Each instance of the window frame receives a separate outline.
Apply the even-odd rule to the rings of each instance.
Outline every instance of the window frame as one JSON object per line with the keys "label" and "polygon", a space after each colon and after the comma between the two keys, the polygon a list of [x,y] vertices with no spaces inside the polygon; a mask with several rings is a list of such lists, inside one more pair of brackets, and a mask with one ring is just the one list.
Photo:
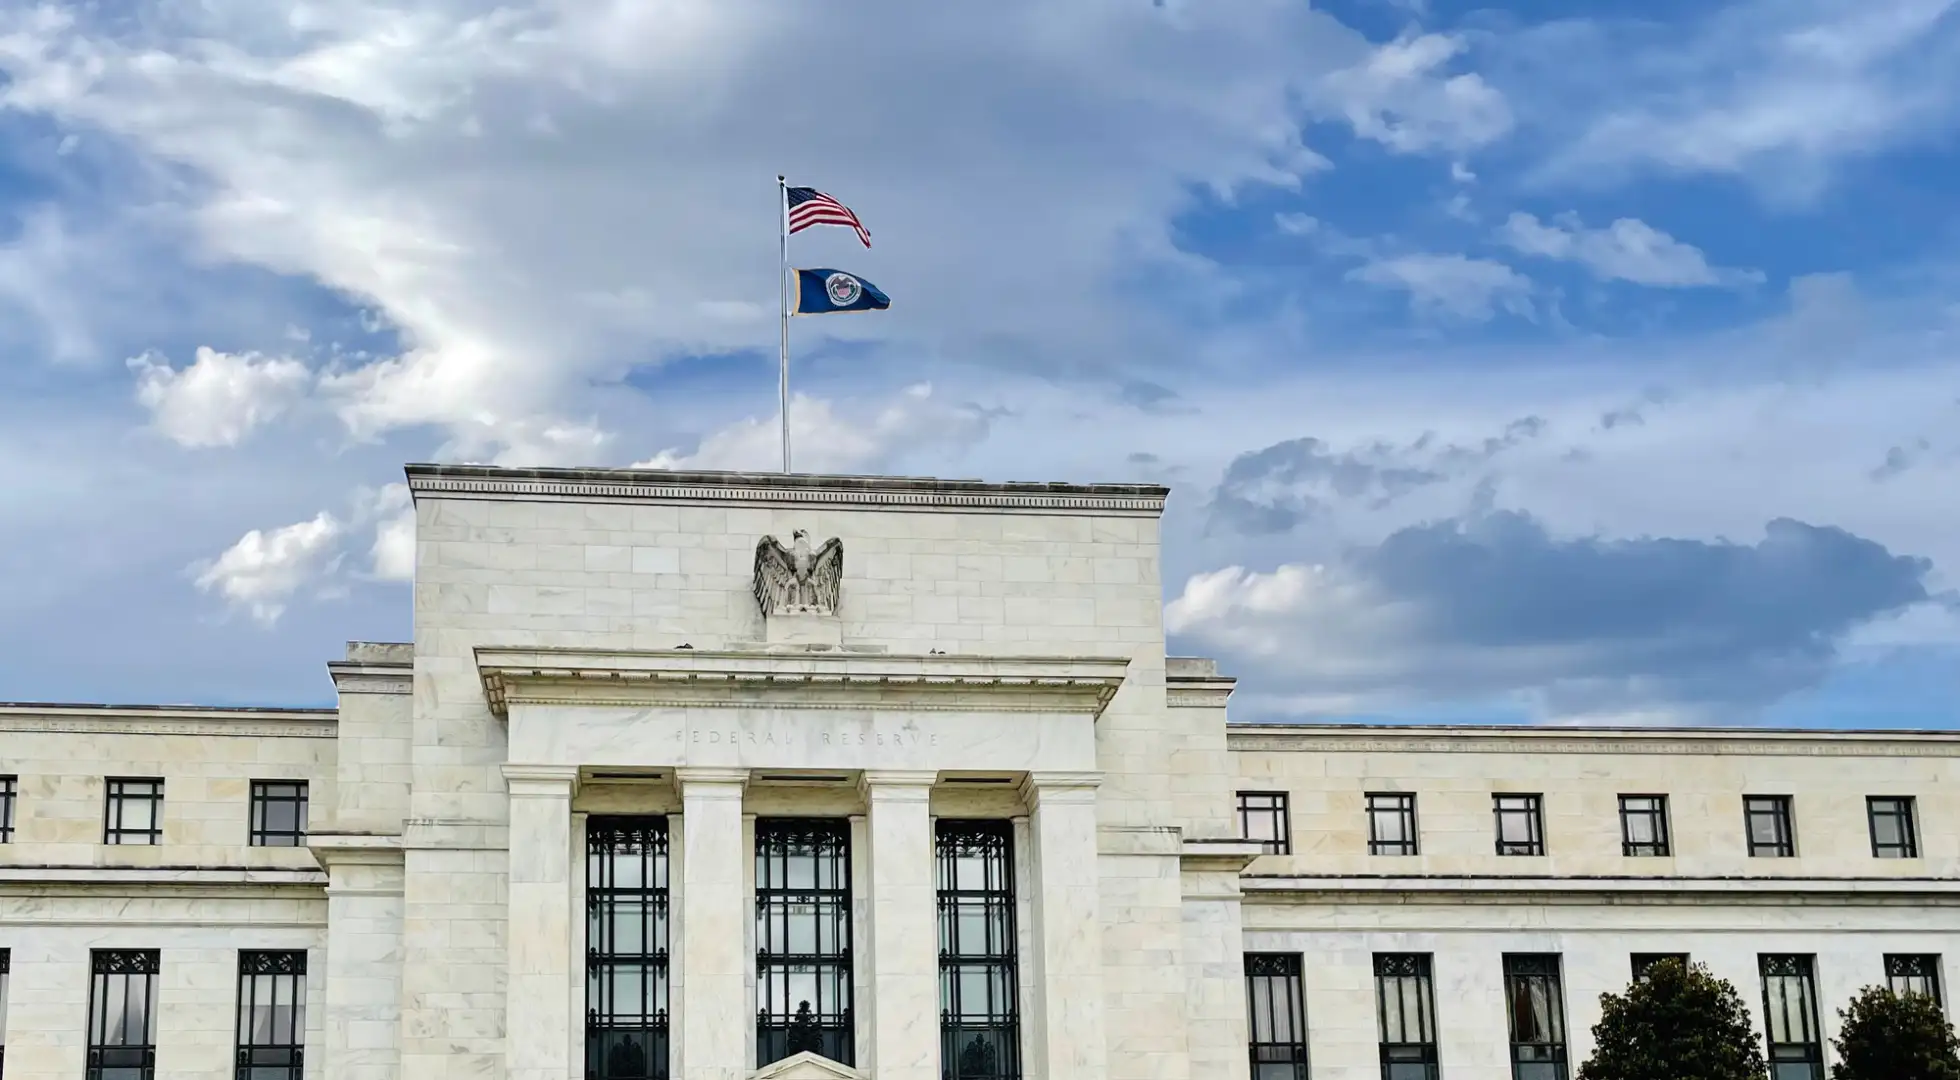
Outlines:
{"label": "window frame", "polygon": [[[669,818],[663,815],[589,815],[586,820],[585,918],[586,928],[584,1042],[584,1080],[668,1080],[672,1071],[671,1002],[672,867]],[[633,987],[637,975],[638,998],[626,1009],[619,994],[622,983]],[[635,926],[626,944],[620,941],[621,926]],[[634,1050],[645,1057],[639,1068],[629,1067]],[[612,1060],[615,1053],[626,1061]]]}
{"label": "window frame", "polygon": [[[1439,1080],[1440,1060],[1437,1032],[1433,956],[1426,953],[1375,953],[1373,959],[1375,980],[1378,1045],[1383,1080],[1410,1080],[1412,1073],[1417,1080]],[[1396,989],[1398,1028],[1393,1034],[1407,1035],[1406,989],[1414,989],[1418,1041],[1391,1040],[1388,1003],[1391,983]]]}
{"label": "window frame", "polygon": [[[264,1080],[271,1070],[283,1070],[283,1080],[303,1080],[304,1070],[307,953],[303,950],[239,950],[238,961],[235,1080]],[[271,1028],[279,1028],[280,989],[287,990],[288,1013],[284,1032],[272,1031],[274,1037],[264,1042],[258,1042],[261,989],[270,991]]]}
{"label": "window frame", "polygon": [[11,989],[11,948],[0,948],[0,1076],[4,1076],[7,1021]]}
{"label": "window frame", "polygon": [[[1509,1053],[1514,1080],[1566,1080],[1569,1072],[1569,1037],[1564,1008],[1561,957],[1557,954],[1504,954],[1503,959]],[[1521,991],[1529,998],[1533,984],[1541,984],[1548,1009],[1545,1019],[1549,1026],[1552,1039],[1520,1040],[1518,1002]],[[1551,1066],[1548,1071],[1530,1066]]]}
{"label": "window frame", "polygon": [[13,843],[15,834],[19,784],[17,775],[0,775],[0,844]]}
{"label": "window frame", "polygon": [[[1003,819],[939,819],[934,824],[936,938],[938,946],[941,1080],[1019,1080],[1023,1075],[1020,1017],[1017,906],[1013,824]],[[977,883],[962,874],[962,866],[978,858],[980,874]],[[984,1065],[967,1072],[967,1054],[979,1051]],[[968,990],[979,989],[981,1010],[970,1009]]]}
{"label": "window frame", "polygon": [[[251,781],[249,801],[249,847],[305,847],[308,839],[310,789],[307,780],[276,779]],[[290,830],[268,828],[269,809],[274,804],[292,804],[294,812],[294,828]],[[288,789],[284,792],[275,793],[275,789]]]}
{"label": "window frame", "polygon": [[[1793,1080],[1795,1070],[1807,1068],[1806,1080],[1824,1080],[1823,1034],[1819,1018],[1815,957],[1807,954],[1766,954],[1758,954],[1763,1012],[1764,1051],[1769,1065],[1770,1080]],[[1794,1004],[1799,1013],[1793,1018],[1787,989],[1774,996],[1782,1000],[1783,1009],[1776,1008],[1772,993],[1773,980],[1795,980],[1799,1000]],[[1793,1019],[1801,1025],[1805,1041],[1777,1041],[1778,1033],[1789,1034],[1788,1026]]]}
{"label": "window frame", "polygon": [[[1887,989],[1900,996],[1916,993],[1926,993],[1944,1011],[1944,991],[1941,973],[1942,957],[1938,954],[1885,954],[1884,959]],[[1911,984],[1916,981],[1923,981],[1926,990],[1914,989]]]}
{"label": "window frame", "polygon": [[[1745,838],[1748,856],[1752,858],[1796,858],[1797,842],[1794,814],[1794,798],[1789,795],[1745,795],[1743,799],[1745,816]],[[1754,826],[1758,817],[1764,817],[1775,823],[1776,838],[1772,842],[1758,843]]]}
{"label": "window frame", "polygon": [[[1420,854],[1416,792],[1369,792],[1364,794],[1364,806],[1369,828],[1368,852],[1371,856],[1412,857]],[[1406,834],[1403,840],[1382,840],[1377,827],[1379,819],[1393,817]],[[1392,801],[1389,805],[1377,805],[1377,800]]]}
{"label": "window frame", "polygon": [[1685,969],[1692,966],[1691,953],[1683,953],[1665,952],[1661,953],[1630,953],[1630,968],[1632,981],[1637,983],[1645,980],[1650,969],[1658,963],[1669,960],[1679,960]]}
{"label": "window frame", "polygon": [[[755,821],[755,904],[756,1068],[761,1069],[807,1048],[846,1065],[855,1065],[852,839],[850,821],[845,818],[758,817]],[[808,908],[817,951],[805,953],[771,949],[772,943],[791,937],[791,918],[805,913],[794,908]],[[816,971],[815,1007],[806,999],[789,1005],[791,971]],[[810,858],[812,886],[798,887],[789,883],[793,859]],[[833,919],[834,949],[822,949],[822,919]],[[779,1014],[770,1009],[780,988],[785,1009]],[[825,1001],[825,978],[838,1001]],[[798,842],[810,849],[805,854],[790,849]]]}
{"label": "window frame", "polygon": [[[1242,957],[1247,997],[1247,1028],[1250,1080],[1308,1080],[1310,1073],[1309,1048],[1305,1014],[1302,956],[1297,953],[1247,952]],[[1292,1038],[1272,1037],[1291,1033]],[[1277,1030],[1282,1019],[1285,1032]]]}
{"label": "window frame", "polygon": [[[107,777],[105,783],[103,844],[111,846],[157,846],[161,845],[165,792],[165,779],[157,777]],[[126,805],[135,801],[147,802],[150,807],[150,827],[141,829],[126,827],[123,823],[127,818]]]}
{"label": "window frame", "polygon": [[[1263,854],[1291,855],[1290,802],[1289,793],[1285,791],[1259,790],[1236,791],[1236,804],[1240,839],[1261,844]],[[1277,835],[1275,839],[1256,837],[1252,834],[1251,825],[1255,814],[1268,816]],[[1253,806],[1252,800],[1271,800],[1267,806]]]}
{"label": "window frame", "polygon": [[[1867,816],[1873,857],[1877,859],[1916,859],[1920,857],[1916,819],[1916,798],[1912,796],[1867,796]],[[1880,840],[1879,827],[1881,818],[1891,818],[1896,822],[1900,838],[1897,843],[1885,843]],[[1881,804],[1891,804],[1885,811],[1881,813]]]}
{"label": "window frame", "polygon": [[[1672,857],[1669,798],[1664,794],[1623,794],[1618,796],[1618,801],[1622,834],[1622,857],[1648,858],[1652,857],[1665,858]],[[1634,839],[1632,825],[1636,819],[1646,819],[1652,827],[1654,840],[1645,841]],[[1637,801],[1646,801],[1652,804],[1645,808],[1635,808],[1628,804]]]}
{"label": "window frame", "polygon": [[[157,992],[160,981],[160,950],[95,949],[90,952],[90,985],[86,1037],[85,1080],[103,1080],[106,1070],[113,1069],[120,1078],[133,1069],[141,1080],[156,1080],[156,1060]],[[116,1036],[125,1037],[130,1023],[129,1003],[134,989],[140,989],[143,1005],[140,1019],[145,1028],[141,1042],[107,1041],[112,1035],[108,1014],[111,980],[120,980],[122,1010],[114,1026]]]}
{"label": "window frame", "polygon": [[[1547,847],[1545,835],[1544,800],[1542,793],[1521,793],[1503,792],[1492,794],[1495,835],[1495,853],[1501,857],[1543,857],[1546,853]],[[1505,822],[1507,818],[1523,817],[1527,824],[1528,839],[1522,841],[1506,841],[1505,836]],[[1506,801],[1522,801],[1523,807],[1506,807]]]}

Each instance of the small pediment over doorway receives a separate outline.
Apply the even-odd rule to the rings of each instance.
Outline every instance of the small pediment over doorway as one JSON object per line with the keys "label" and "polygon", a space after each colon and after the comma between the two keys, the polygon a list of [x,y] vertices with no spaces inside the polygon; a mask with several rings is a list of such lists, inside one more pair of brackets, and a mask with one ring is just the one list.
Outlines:
{"label": "small pediment over doorway", "polygon": [[868,1074],[810,1051],[804,1051],[773,1063],[751,1074],[749,1080],[869,1080]]}

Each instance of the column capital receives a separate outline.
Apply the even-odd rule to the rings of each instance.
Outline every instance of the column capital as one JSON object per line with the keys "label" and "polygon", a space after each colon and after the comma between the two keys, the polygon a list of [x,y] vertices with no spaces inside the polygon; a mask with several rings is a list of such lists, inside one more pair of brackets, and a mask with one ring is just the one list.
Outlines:
{"label": "column capital", "polygon": [[1037,808],[1044,802],[1056,803],[1067,802],[1077,803],[1094,801],[1096,789],[1101,783],[1101,773],[1081,771],[1034,771],[1028,773],[1019,790],[1030,808]]}
{"label": "column capital", "polygon": [[741,768],[709,767],[683,767],[674,769],[674,781],[684,800],[691,790],[698,794],[731,794],[739,796],[746,786],[750,776],[750,770]]}
{"label": "column capital", "polygon": [[502,775],[506,778],[508,793],[513,797],[554,797],[570,799],[579,788],[579,766],[506,763],[501,766]]}
{"label": "column capital", "polygon": [[867,800],[910,799],[928,799],[938,775],[936,770],[878,770],[864,770],[860,778],[860,790]]}

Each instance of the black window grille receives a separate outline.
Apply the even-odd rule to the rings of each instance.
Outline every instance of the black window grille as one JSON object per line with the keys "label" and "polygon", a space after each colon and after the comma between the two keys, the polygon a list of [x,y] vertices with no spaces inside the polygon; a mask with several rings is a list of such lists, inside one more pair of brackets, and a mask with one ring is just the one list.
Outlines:
{"label": "black window grille", "polygon": [[1917,994],[1931,998],[1934,1002],[1943,1004],[1940,973],[1941,959],[1938,955],[1924,955],[1889,954],[1885,956],[1885,963],[1888,987],[1897,995]]}
{"label": "black window grille", "polygon": [[104,844],[113,845],[158,845],[161,839],[164,781],[160,779],[109,778],[106,783]]}
{"label": "black window grille", "polygon": [[1018,978],[1012,828],[1009,822],[940,820],[936,826],[937,895],[941,1029],[941,1073],[944,1080],[1018,1080],[1022,1076],[1018,1005]]}
{"label": "black window grille", "polygon": [[159,950],[94,950],[91,954],[91,988],[85,1080],[155,1080],[156,993],[160,966]]}
{"label": "black window grille", "polygon": [[1780,796],[1745,796],[1745,812],[1747,829],[1748,853],[1751,857],[1787,858],[1795,856],[1795,841],[1791,797]]}
{"label": "black window grille", "polygon": [[1260,843],[1264,852],[1271,854],[1285,854],[1290,852],[1290,826],[1287,794],[1282,792],[1238,792],[1237,799],[1242,838]]}
{"label": "black window grille", "polygon": [[587,1001],[585,1051],[587,1080],[665,1080],[670,1074],[669,984],[670,910],[668,820],[658,816],[594,816],[587,818],[586,945]]}
{"label": "black window grille", "polygon": [[1665,857],[1671,854],[1666,795],[1622,795],[1619,799],[1623,844],[1623,855],[1630,857]]}
{"label": "black window grille", "polygon": [[1873,856],[1884,859],[1909,859],[1918,857],[1915,814],[1915,800],[1911,797],[1869,797],[1868,802],[1868,816]]}
{"label": "black window grille", "polygon": [[1514,1080],[1567,1080],[1567,1053],[1559,956],[1553,955],[1506,955],[1504,962]]}
{"label": "black window grille", "polygon": [[1678,963],[1685,969],[1690,964],[1690,956],[1686,953],[1636,953],[1631,955],[1631,966],[1633,979],[1637,982],[1645,981],[1654,967],[1661,963],[1671,961]]}
{"label": "black window grille", "polygon": [[1424,954],[1376,954],[1374,960],[1382,1074],[1383,1080],[1439,1080],[1439,1063],[1431,956]]}
{"label": "black window grille", "polygon": [[18,787],[18,780],[16,776],[0,776],[0,843],[12,843],[14,836]]}
{"label": "black window grille", "polygon": [[1418,854],[1418,838],[1416,814],[1416,795],[1409,793],[1370,793],[1365,796],[1369,823],[1369,853],[1373,855],[1394,856],[1413,856]]}
{"label": "black window grille", "polygon": [[308,784],[304,781],[252,781],[251,792],[250,846],[305,847],[308,821]]}
{"label": "black window grille", "polygon": [[236,1080],[300,1080],[303,1072],[306,953],[302,951],[240,951],[239,958],[238,1020]]}
{"label": "black window grille", "polygon": [[10,985],[10,963],[11,955],[9,949],[0,948],[0,1076],[4,1076],[6,1025]]}
{"label": "black window grille", "polygon": [[1500,794],[1492,796],[1496,827],[1496,854],[1503,856],[1543,856],[1545,851],[1542,795],[1534,794]]}
{"label": "black window grille", "polygon": [[1271,954],[1253,953],[1243,956],[1247,983],[1251,1080],[1309,1080],[1308,1044],[1304,1013],[1301,957],[1297,954]]}
{"label": "black window grille", "polygon": [[839,819],[758,819],[755,824],[756,868],[755,875],[758,1009],[756,1066],[760,1068],[800,1052],[811,1051],[842,1064],[853,1065],[851,890],[849,824]]}
{"label": "black window grille", "polygon": [[1822,1043],[1818,1018],[1813,960],[1809,955],[1765,955],[1759,957],[1764,1003],[1765,1028],[1771,1080],[1824,1080]]}

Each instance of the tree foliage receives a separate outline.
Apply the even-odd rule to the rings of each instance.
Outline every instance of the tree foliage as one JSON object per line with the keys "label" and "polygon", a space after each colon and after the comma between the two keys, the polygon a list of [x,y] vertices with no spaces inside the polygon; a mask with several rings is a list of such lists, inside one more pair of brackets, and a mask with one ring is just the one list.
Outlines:
{"label": "tree foliage", "polygon": [[1841,1012],[1841,1035],[1834,1043],[1838,1059],[1832,1070],[1832,1080],[1960,1080],[1960,1043],[1937,1001],[1919,994],[1899,995],[1884,987],[1868,987]]}
{"label": "tree foliage", "polygon": [[1594,1055],[1579,1069],[1578,1080],[1768,1080],[1765,1060],[1745,1006],[1733,985],[1710,974],[1705,967],[1668,959],[1657,964],[1622,995],[1602,994],[1602,1020],[1592,1029],[1596,1044]]}

